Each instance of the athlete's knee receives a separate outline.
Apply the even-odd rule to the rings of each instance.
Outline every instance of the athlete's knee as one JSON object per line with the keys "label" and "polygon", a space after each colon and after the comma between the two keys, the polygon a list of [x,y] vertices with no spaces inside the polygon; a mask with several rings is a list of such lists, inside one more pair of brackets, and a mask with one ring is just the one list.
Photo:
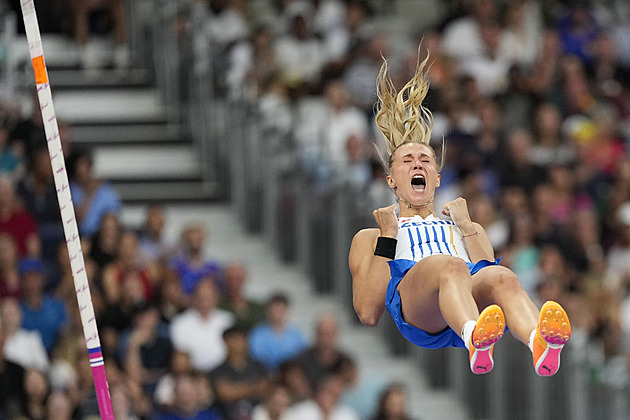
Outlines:
{"label": "athlete's knee", "polygon": [[461,280],[466,281],[471,279],[470,273],[467,265],[465,261],[459,258],[448,258],[444,263],[440,271],[440,276],[443,281]]}
{"label": "athlete's knee", "polygon": [[522,290],[522,286],[518,277],[515,273],[508,269],[497,271],[496,275],[492,276],[491,285],[495,292],[502,293],[512,293],[517,292]]}

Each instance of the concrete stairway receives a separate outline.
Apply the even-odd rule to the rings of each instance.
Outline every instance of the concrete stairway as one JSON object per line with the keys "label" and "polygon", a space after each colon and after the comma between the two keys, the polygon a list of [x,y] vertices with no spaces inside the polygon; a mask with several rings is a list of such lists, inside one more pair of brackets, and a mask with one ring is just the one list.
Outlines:
{"label": "concrete stairway", "polygon": [[[43,44],[57,119],[70,123],[70,142],[77,147],[85,147],[93,152],[95,172],[101,177],[112,181],[124,202],[137,202],[202,201],[216,198],[217,192],[203,182],[202,167],[197,145],[188,136],[167,107],[150,71],[143,67],[134,67],[120,71],[106,65],[103,69],[84,71],[80,68],[80,50],[74,42],[61,35],[43,34]],[[11,49],[15,63],[24,63],[25,72],[32,78],[32,71],[28,65],[27,43],[24,37],[17,37]],[[113,47],[107,39],[95,39],[90,46],[102,55],[101,61],[112,55]]]}

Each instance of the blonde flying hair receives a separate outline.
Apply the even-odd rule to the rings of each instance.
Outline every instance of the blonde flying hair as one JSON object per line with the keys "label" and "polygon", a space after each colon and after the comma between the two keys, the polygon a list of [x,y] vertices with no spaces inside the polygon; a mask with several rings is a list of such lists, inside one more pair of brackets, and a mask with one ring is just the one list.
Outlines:
{"label": "blonde flying hair", "polygon": [[[426,145],[432,149],[437,160],[437,154],[430,143],[433,126],[433,116],[430,110],[424,107],[422,103],[428,92],[430,83],[424,70],[429,60],[428,52],[426,58],[417,64],[415,75],[397,92],[388,73],[389,67],[385,58],[377,78],[377,92],[378,100],[375,121],[377,126],[385,138],[387,159],[383,158],[384,165],[388,173],[391,166],[394,153],[401,145],[408,143],[418,143]],[[438,164],[438,171],[443,167],[443,161],[445,144],[442,140],[441,154],[441,160]],[[420,47],[417,55],[420,55]]]}

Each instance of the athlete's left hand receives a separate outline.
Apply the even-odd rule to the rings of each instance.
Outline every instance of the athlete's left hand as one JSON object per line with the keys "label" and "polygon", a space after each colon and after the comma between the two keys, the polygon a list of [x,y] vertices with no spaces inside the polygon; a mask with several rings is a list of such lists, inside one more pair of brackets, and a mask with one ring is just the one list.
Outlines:
{"label": "athlete's left hand", "polygon": [[469,229],[473,233],[474,227],[470,217],[466,200],[462,197],[458,197],[457,199],[445,203],[442,208],[442,214],[450,217],[456,225],[465,235]]}

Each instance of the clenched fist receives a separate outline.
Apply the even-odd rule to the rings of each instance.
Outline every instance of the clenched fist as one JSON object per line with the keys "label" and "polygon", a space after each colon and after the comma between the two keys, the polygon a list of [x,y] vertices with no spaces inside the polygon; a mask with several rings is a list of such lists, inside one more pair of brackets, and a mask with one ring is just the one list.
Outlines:
{"label": "clenched fist", "polygon": [[398,219],[396,213],[396,211],[398,204],[393,204],[389,206],[377,209],[373,211],[373,216],[375,220],[378,225],[381,232],[381,236],[396,238],[398,233]]}

